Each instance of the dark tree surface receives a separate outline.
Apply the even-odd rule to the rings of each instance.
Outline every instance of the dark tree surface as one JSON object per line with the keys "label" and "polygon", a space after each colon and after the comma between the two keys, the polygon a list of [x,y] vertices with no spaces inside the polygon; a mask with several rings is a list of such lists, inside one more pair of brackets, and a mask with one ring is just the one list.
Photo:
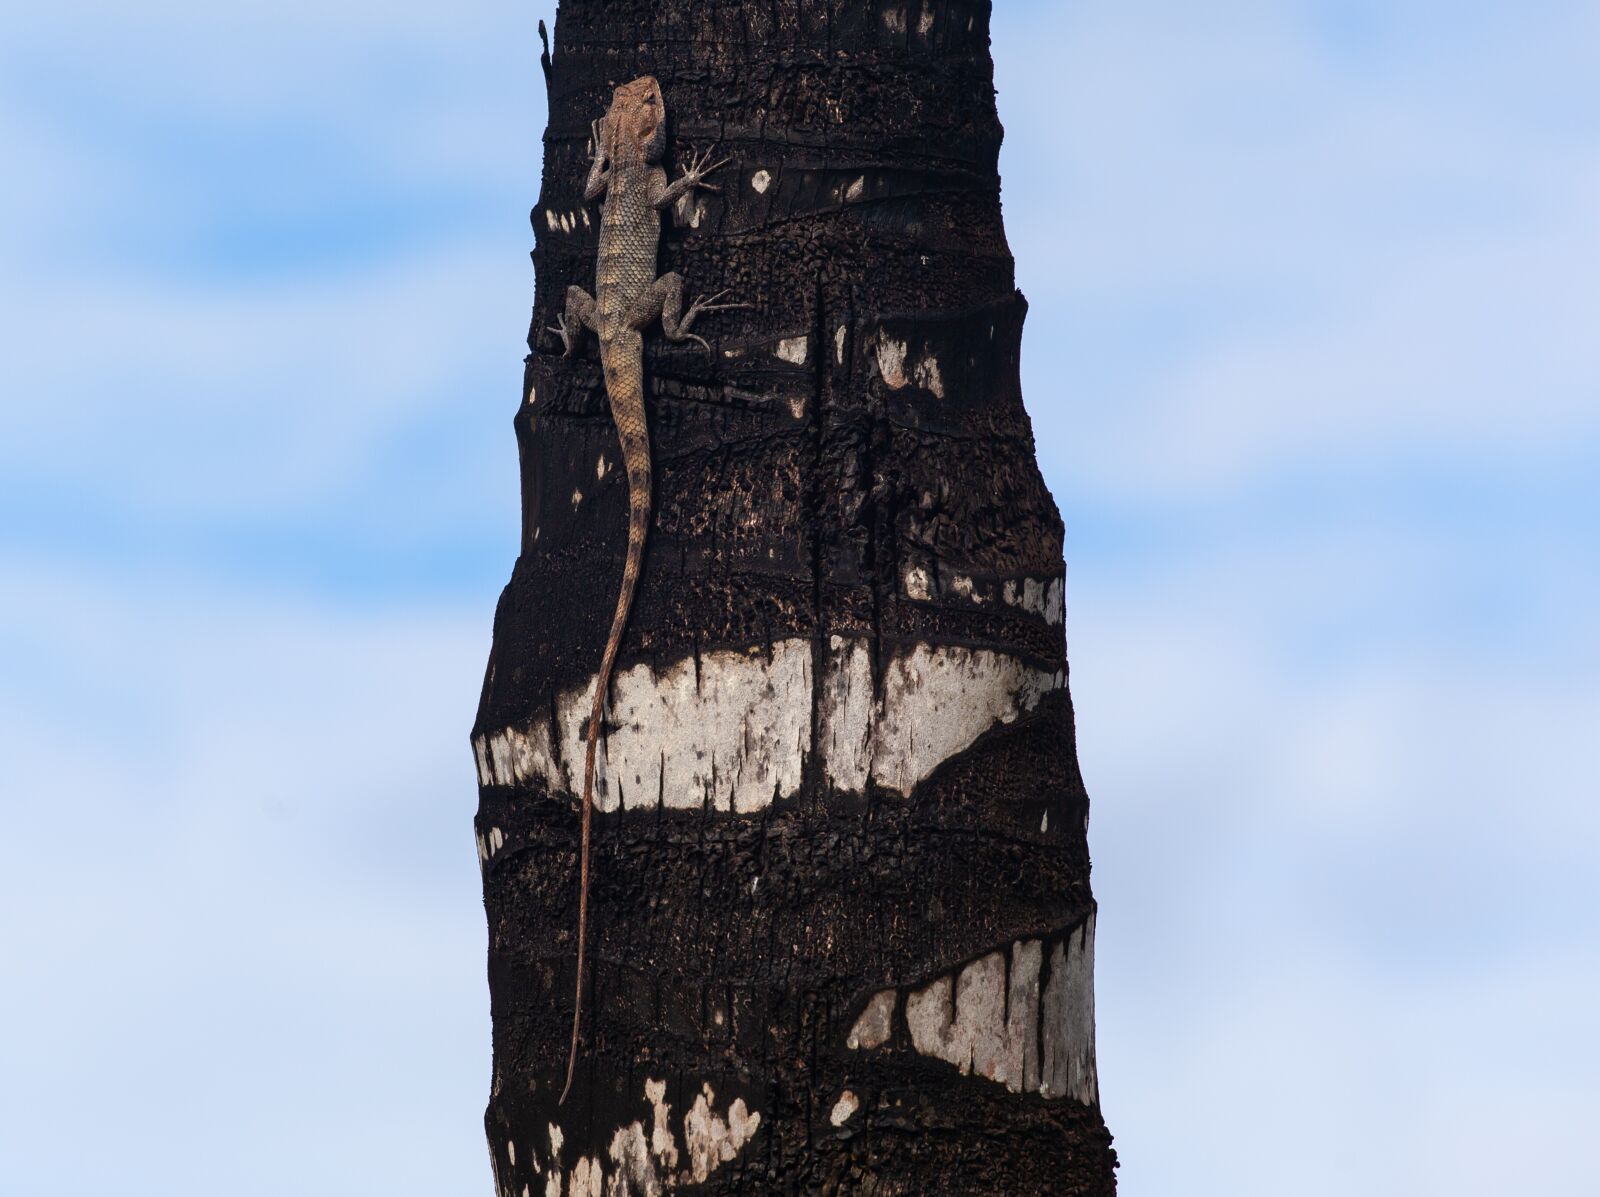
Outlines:
{"label": "dark tree surface", "polygon": [[[495,1071],[486,1127],[502,1193],[1111,1194],[1114,1162],[1094,1074],[1087,800],[1077,766],[1062,624],[1062,523],[1038,471],[1017,375],[1024,311],[1001,221],[988,4],[979,0],[564,0],[555,34],[542,192],[535,213],[537,291],[517,434],[522,463],[522,552],[500,603],[474,739],[482,785],[477,825],[489,923]],[[646,373],[656,501],[644,569],[610,697],[595,826],[589,992],[574,1094],[559,1107],[574,984],[581,736],[627,546],[627,485],[593,344],[571,359],[548,331],[570,284],[592,287],[599,211],[582,203],[590,129],[617,85],[648,73],[660,79],[669,115],[668,171],[701,146],[732,158],[707,193],[665,222],[660,269],[681,271],[696,295],[725,288],[754,307],[702,320],[713,353],[647,336]]]}

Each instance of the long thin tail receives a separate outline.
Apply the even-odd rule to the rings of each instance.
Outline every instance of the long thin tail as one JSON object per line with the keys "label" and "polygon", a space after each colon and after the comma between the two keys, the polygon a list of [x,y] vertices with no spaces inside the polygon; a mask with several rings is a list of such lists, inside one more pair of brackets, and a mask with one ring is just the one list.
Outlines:
{"label": "long thin tail", "polygon": [[630,480],[630,516],[627,555],[613,622],[598,675],[587,735],[581,813],[580,887],[576,979],[572,1029],[566,1078],[558,1105],[564,1103],[574,1077],[579,1044],[586,959],[586,939],[589,887],[591,827],[597,741],[610,679],[641,567],[650,509],[650,474],[647,444],[631,445],[628,430],[624,430],[623,447]]}

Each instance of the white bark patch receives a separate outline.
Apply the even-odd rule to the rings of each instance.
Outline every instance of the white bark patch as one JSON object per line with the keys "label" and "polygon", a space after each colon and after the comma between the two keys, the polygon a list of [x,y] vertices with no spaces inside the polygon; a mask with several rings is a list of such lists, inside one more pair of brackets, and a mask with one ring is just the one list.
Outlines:
{"label": "white bark patch", "polygon": [[646,1098],[653,1106],[653,1124],[651,1136],[651,1149],[663,1169],[669,1171],[677,1166],[679,1155],[675,1140],[669,1125],[670,1104],[665,1101],[666,1081],[647,1080],[645,1087]]}
{"label": "white bark patch", "polygon": [[772,177],[766,169],[760,169],[751,178],[751,187],[759,194],[764,194],[770,185]]}
{"label": "white bark patch", "polygon": [[1014,721],[1021,714],[1034,708],[1045,695],[1065,686],[1064,672],[1031,668],[1013,657],[991,651],[920,643],[910,653],[893,659],[885,672],[881,710],[873,728],[872,776],[881,784],[907,796],[943,762],[967,748],[993,726]]}
{"label": "white bark patch", "polygon": [[1043,943],[1037,940],[1015,942],[1012,950],[1008,983],[1006,1053],[1003,1079],[1009,1088],[1035,1091],[1040,1085],[1039,1032],[1041,1014],[1040,973],[1043,955]]}
{"label": "white bark patch", "polygon": [[809,351],[809,336],[800,336],[779,341],[776,350],[776,355],[781,359],[798,366],[803,366],[807,359]]}
{"label": "white bark patch", "polygon": [[[613,680],[608,726],[597,754],[595,801],[600,810],[666,808],[753,812],[797,792],[811,737],[812,654],[807,640],[794,638],[775,642],[772,652],[723,650],[702,655],[698,675],[692,658],[683,660],[657,674],[645,663],[617,673]],[[510,785],[539,778],[553,789],[581,795],[585,742],[583,727],[592,706],[594,679],[584,687],[563,692],[557,702],[560,742],[559,758],[553,750],[549,717],[538,717],[525,727],[505,729],[487,738],[490,772],[484,784]]]}
{"label": "white bark patch", "polygon": [[[905,1016],[916,1051],[1004,1086],[1012,1092],[1038,1092],[1047,1099],[1070,1096],[1084,1104],[1098,1103],[1094,1037],[1093,982],[1094,917],[1051,944],[1049,981],[1040,992],[1046,941],[1022,940],[936,978],[905,996]],[[875,1025],[884,1027],[882,1038],[861,1034],[867,1011],[851,1031],[846,1046],[858,1050],[879,1046],[885,1040],[900,993],[891,988],[875,994],[868,1007]]]}
{"label": "white bark patch", "polygon": [[642,1123],[637,1121],[615,1132],[607,1151],[615,1168],[606,1187],[607,1197],[660,1197],[663,1187],[650,1153],[650,1148]]}
{"label": "white bark patch", "polygon": [[[694,661],[686,659],[657,676],[644,664],[619,674],[613,687],[611,713],[616,726],[605,738],[604,762],[607,779],[615,778],[603,810],[619,806],[693,809],[706,805],[721,811],[753,812],[797,791],[810,738],[811,653],[804,640],[792,639],[775,644],[770,658],[763,652],[721,651],[703,655],[697,679]],[[581,785],[580,724],[592,701],[592,682],[562,721],[572,731],[562,755],[575,764],[569,787]]]}
{"label": "white bark patch", "polygon": [[[723,1116],[713,1109],[715,1096],[709,1085],[705,1085],[683,1122],[688,1167],[678,1170],[679,1151],[668,1121],[670,1106],[665,1102],[666,1082],[646,1079],[645,1094],[652,1107],[653,1128],[647,1136],[642,1120],[616,1129],[606,1150],[611,1166],[609,1174],[598,1159],[582,1158],[568,1176],[568,1197],[603,1193],[605,1197],[655,1197],[683,1185],[701,1184],[722,1164],[733,1161],[761,1124],[760,1114],[749,1111],[742,1099],[735,1099]],[[546,1194],[560,1194],[561,1180],[558,1172],[547,1181]]]}
{"label": "white bark patch", "polygon": [[743,1099],[734,1099],[725,1118],[718,1116],[712,1109],[714,1094],[709,1085],[702,1085],[702,1092],[685,1118],[685,1135],[689,1167],[685,1180],[697,1184],[703,1183],[720,1164],[733,1160],[758,1129],[761,1119],[760,1113],[748,1112]]}
{"label": "white bark patch", "polygon": [[1006,604],[1017,607],[1042,618],[1054,625],[1061,625],[1064,615],[1064,580],[1060,577],[1048,578],[1007,579],[1002,590],[1002,599]]}
{"label": "white bark patch", "polygon": [[[652,1107],[652,1129],[647,1133],[642,1120],[617,1128],[608,1144],[609,1169],[600,1158],[582,1157],[566,1177],[568,1197],[660,1197],[665,1192],[685,1185],[701,1184],[723,1164],[732,1161],[755,1134],[761,1122],[760,1114],[749,1111],[742,1099],[734,1099],[724,1116],[714,1110],[715,1095],[709,1085],[705,1085],[683,1122],[688,1167],[678,1169],[680,1152],[670,1126],[665,1081],[646,1079],[645,1095]],[[546,1182],[545,1197],[561,1197],[562,1179],[558,1166]],[[552,1145],[559,1150],[560,1132],[551,1126]]]}
{"label": "white bark patch", "polygon": [[568,1181],[568,1197],[605,1197],[603,1186],[604,1174],[601,1163],[597,1160],[583,1156],[572,1171]]}
{"label": "white bark patch", "polygon": [[479,756],[481,784],[509,786],[534,776],[549,775],[553,767],[548,721],[538,721],[526,730],[509,728],[479,739],[475,744]]}
{"label": "white bark patch", "polygon": [[840,325],[836,330],[834,339],[836,360],[837,364],[843,365],[845,358],[845,353],[847,333],[846,325]]}
{"label": "white bark patch", "polygon": [[1033,668],[1008,655],[958,646],[917,645],[911,653],[895,658],[886,669],[881,693],[874,693],[870,658],[865,640],[833,637],[824,686],[820,742],[830,785],[850,793],[864,790],[868,777],[907,796],[947,759],[971,746],[985,732],[1034,708],[1044,695],[1065,686],[1065,673]]}
{"label": "white bark patch", "polygon": [[855,202],[860,200],[865,191],[865,176],[860,176],[849,185],[845,193],[845,202]]}
{"label": "white bark patch", "polygon": [[974,580],[969,576],[957,574],[952,577],[949,586],[950,593],[957,597],[963,598],[980,605],[988,601],[988,597],[976,588]]}
{"label": "white bark patch", "polygon": [[892,1020],[897,1001],[897,992],[891,989],[878,992],[871,998],[849,1033],[846,1045],[853,1050],[872,1050],[888,1041],[892,1028]]}
{"label": "white bark patch", "polygon": [[884,10],[883,21],[889,31],[895,33],[904,33],[906,29],[906,11],[902,8]]}
{"label": "white bark patch", "polygon": [[581,503],[583,498],[582,493],[580,489],[575,488],[572,497],[572,505],[575,511]]}
{"label": "white bark patch", "polygon": [[926,0],[923,1],[917,28],[918,35],[925,36],[931,31],[934,24],[935,17]]}
{"label": "white bark patch", "polygon": [[[1007,1067],[1010,1056],[1005,1013],[1006,991],[1006,955],[994,952],[971,963],[953,979],[948,974],[907,996],[906,1014],[914,1048],[923,1054],[939,1058],[958,1067],[962,1073],[974,1072],[1000,1084],[1011,1080]],[[1020,1090],[1020,1068],[1014,1086]]]}
{"label": "white bark patch", "polygon": [[1093,979],[1095,919],[1092,914],[1081,927],[1053,946],[1051,954],[1051,975],[1043,996],[1043,1051],[1041,1093],[1047,1097],[1071,1096],[1085,1105],[1099,1102],[1095,1048]]}
{"label": "white bark patch", "polygon": [[831,1111],[829,1121],[835,1127],[841,1127],[859,1110],[859,1100],[851,1090],[845,1089]]}
{"label": "white bark patch", "polygon": [[932,585],[928,571],[920,566],[912,566],[906,570],[903,580],[904,591],[908,598],[919,601],[929,601],[932,596]]}
{"label": "white bark patch", "polygon": [[911,381],[941,399],[945,397],[945,389],[938,360],[932,353],[925,353],[907,368],[908,344],[895,339],[880,328],[876,348],[879,372],[889,389],[901,389]]}
{"label": "white bark patch", "polygon": [[549,230],[553,232],[560,230],[560,220],[557,214],[552,210],[546,210],[545,214]]}
{"label": "white bark patch", "polygon": [[857,793],[864,791],[871,772],[872,750],[871,732],[876,704],[869,651],[864,640],[831,636],[829,665],[822,683],[820,744],[829,783],[838,790]]}
{"label": "white bark patch", "polygon": [[[597,763],[596,802],[600,809],[710,809],[748,814],[797,793],[812,740],[812,684],[820,685],[818,740],[829,784],[848,793],[864,791],[869,778],[907,796],[940,765],[994,727],[1013,721],[1066,682],[1062,672],[1035,668],[1010,655],[958,646],[921,644],[887,664],[881,687],[875,689],[867,640],[833,636],[823,677],[813,679],[811,642],[800,638],[781,640],[764,650],[720,650],[702,655],[698,674],[691,658],[657,672],[644,663],[616,673]],[[581,794],[585,725],[592,703],[594,680],[558,695],[555,728],[547,715],[480,737],[475,745],[481,785],[510,786],[540,780],[554,791]]]}
{"label": "white bark patch", "polygon": [[536,386],[530,386],[526,401],[530,406],[536,402]]}
{"label": "white bark patch", "polygon": [[892,389],[900,389],[906,385],[905,362],[908,347],[905,342],[895,340],[880,331],[876,352],[879,372],[886,385]]}

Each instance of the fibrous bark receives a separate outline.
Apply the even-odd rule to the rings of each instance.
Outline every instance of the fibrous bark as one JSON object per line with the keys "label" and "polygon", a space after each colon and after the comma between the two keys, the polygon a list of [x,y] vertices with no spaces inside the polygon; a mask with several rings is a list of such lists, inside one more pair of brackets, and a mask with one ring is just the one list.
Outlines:
{"label": "fibrous bark", "polygon": [[[502,1193],[1112,1193],[1114,1158],[1099,1110],[1093,1048],[1093,905],[1062,628],[1061,520],[1038,472],[1017,376],[1024,310],[1001,222],[987,3],[966,0],[564,0],[555,31],[543,190],[535,211],[537,290],[517,433],[522,462],[522,551],[499,608],[474,739],[481,784],[478,832],[489,924],[495,1072],[486,1123]],[[568,289],[592,279],[598,214],[582,202],[589,134],[615,86],[647,73],[660,79],[670,119],[669,167],[711,143],[734,160],[664,233],[661,268],[755,306],[704,320],[713,353],[648,338],[645,362],[656,503],[643,572],[612,686],[599,770],[586,1027],[573,1096],[559,1107],[573,988],[582,735],[626,546],[627,485],[594,351],[569,359],[546,331]]]}

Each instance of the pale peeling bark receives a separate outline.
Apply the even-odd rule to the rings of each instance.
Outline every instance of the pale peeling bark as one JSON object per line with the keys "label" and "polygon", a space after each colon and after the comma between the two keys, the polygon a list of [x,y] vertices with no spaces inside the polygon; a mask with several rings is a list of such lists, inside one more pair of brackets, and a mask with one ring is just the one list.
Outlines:
{"label": "pale peeling bark", "polygon": [[[1098,1108],[1093,1001],[1094,912],[1067,681],[1061,521],[1039,475],[1017,377],[1024,314],[1000,220],[986,4],[972,0],[563,0],[553,57],[543,192],[533,213],[538,291],[516,427],[523,464],[522,553],[500,606],[473,744],[481,790],[477,837],[489,922],[495,1066],[486,1121],[496,1182],[503,1197],[626,1197],[672,1193],[1111,1194],[1115,1159]],[[668,169],[694,145],[733,159],[713,180],[724,188],[678,204],[659,265],[756,305],[704,321],[712,353],[647,340],[645,377],[656,486],[646,559],[600,732],[585,1033],[572,1098],[558,1105],[574,981],[577,815],[586,720],[626,539],[626,481],[593,352],[566,358],[543,333],[571,285],[593,275],[598,219],[582,199],[589,128],[617,83],[656,74],[670,114]]]}
{"label": "pale peeling bark", "polygon": [[[911,1043],[917,1051],[1017,1092],[1037,1092],[1048,1098],[1068,1096],[1088,1106],[1099,1103],[1094,1039],[1093,960],[1094,916],[1050,945],[1048,957],[1040,940],[1016,941],[1007,952],[994,951],[905,993],[903,1011]],[[846,1038],[848,1048],[868,1051],[889,1041],[902,997],[896,990],[874,993]],[[1041,973],[1048,958],[1048,976]]]}
{"label": "pale peeling bark", "polygon": [[[813,644],[796,637],[762,649],[710,652],[656,671],[646,664],[618,672],[613,682],[604,750],[598,757],[596,806],[603,811],[656,808],[754,812],[797,793],[815,744],[829,782],[842,791],[863,793],[869,781],[907,796],[937,768],[990,730],[1034,709],[1043,696],[1066,685],[1063,671],[1035,668],[1010,655],[952,645],[917,644],[874,679],[869,647],[863,638],[832,637],[819,691],[813,677]],[[585,685],[563,692],[556,701],[555,727],[548,716],[474,738],[481,785],[542,784],[556,790],[580,789],[584,732],[593,697],[593,677]]]}

